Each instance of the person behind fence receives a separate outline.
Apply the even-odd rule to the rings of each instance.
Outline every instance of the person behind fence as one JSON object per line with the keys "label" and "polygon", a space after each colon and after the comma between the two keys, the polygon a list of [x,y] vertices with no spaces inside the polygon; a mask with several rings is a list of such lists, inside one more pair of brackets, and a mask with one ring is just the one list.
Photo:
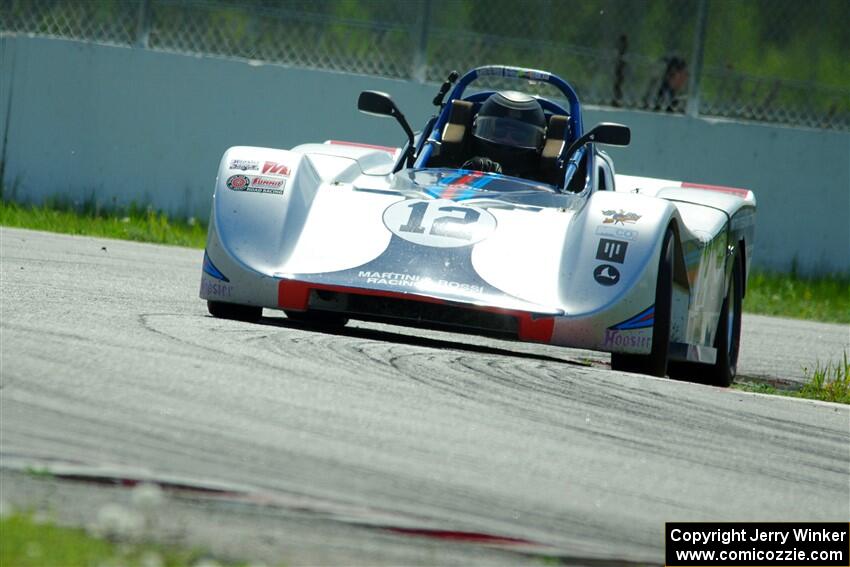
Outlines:
{"label": "person behind fence", "polygon": [[504,174],[522,177],[531,175],[537,167],[546,132],[546,121],[544,112],[539,102],[529,95],[512,91],[493,93],[482,105],[473,123],[472,132],[473,158],[462,165],[463,169],[467,169]]}
{"label": "person behind fence", "polygon": [[649,107],[656,111],[679,112],[683,111],[684,101],[684,94],[687,88],[689,76],[686,61],[680,57],[674,56],[666,59],[666,69]]}

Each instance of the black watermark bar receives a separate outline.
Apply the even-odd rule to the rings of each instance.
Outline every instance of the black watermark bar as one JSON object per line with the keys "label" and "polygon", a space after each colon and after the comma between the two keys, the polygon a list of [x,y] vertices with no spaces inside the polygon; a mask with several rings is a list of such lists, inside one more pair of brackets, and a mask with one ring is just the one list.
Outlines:
{"label": "black watermark bar", "polygon": [[665,564],[669,567],[701,567],[705,566],[754,567],[794,566],[803,567],[850,567],[850,523],[830,522],[714,522],[707,523],[686,522],[666,523],[665,532]]}

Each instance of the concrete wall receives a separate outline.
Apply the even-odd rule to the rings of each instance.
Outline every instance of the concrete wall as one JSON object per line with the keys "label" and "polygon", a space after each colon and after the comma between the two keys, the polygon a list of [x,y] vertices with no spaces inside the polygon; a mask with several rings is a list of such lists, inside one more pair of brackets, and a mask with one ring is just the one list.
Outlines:
{"label": "concrete wall", "polygon": [[[37,202],[58,194],[78,201],[94,196],[101,204],[149,203],[175,213],[207,217],[217,163],[222,152],[231,145],[290,147],[302,142],[337,139],[396,145],[404,139],[395,121],[362,115],[355,111],[357,94],[366,88],[390,92],[414,125],[421,124],[431,112],[435,86],[363,76],[318,71],[41,38],[7,37],[0,39],[0,132],[9,131],[0,152],[4,157],[6,195],[21,201]],[[787,128],[608,109],[588,109],[584,124],[615,120],[633,127],[633,144],[627,149],[611,149],[619,172],[752,188],[759,202],[756,266],[787,271],[795,258],[802,272],[850,271],[850,133]]]}

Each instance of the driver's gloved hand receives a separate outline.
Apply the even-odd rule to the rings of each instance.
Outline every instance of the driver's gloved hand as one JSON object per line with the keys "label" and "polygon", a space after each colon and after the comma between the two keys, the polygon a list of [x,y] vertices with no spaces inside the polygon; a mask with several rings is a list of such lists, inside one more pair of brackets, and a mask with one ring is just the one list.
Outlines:
{"label": "driver's gloved hand", "polygon": [[467,161],[462,165],[462,169],[471,170],[475,170],[485,172],[502,174],[502,170],[501,165],[497,162],[485,157],[476,157]]}

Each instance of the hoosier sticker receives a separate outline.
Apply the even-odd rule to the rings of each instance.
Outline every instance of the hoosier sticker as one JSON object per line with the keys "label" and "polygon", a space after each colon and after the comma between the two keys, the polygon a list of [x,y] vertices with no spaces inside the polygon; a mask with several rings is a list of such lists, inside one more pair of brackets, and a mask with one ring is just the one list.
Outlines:
{"label": "hoosier sticker", "polygon": [[651,330],[647,329],[632,331],[626,331],[608,328],[605,332],[603,345],[605,348],[616,349],[626,351],[642,351],[651,348],[652,338]]}

